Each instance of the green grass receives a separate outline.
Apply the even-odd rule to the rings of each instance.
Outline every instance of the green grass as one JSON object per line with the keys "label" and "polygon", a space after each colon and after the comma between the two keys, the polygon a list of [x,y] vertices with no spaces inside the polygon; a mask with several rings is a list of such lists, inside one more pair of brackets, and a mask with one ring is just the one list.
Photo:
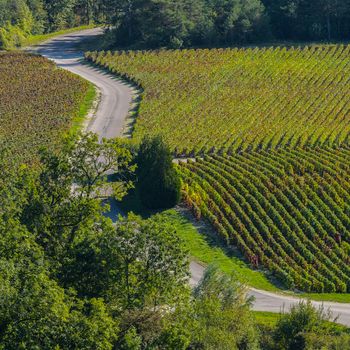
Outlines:
{"label": "green grass", "polygon": [[23,46],[31,46],[39,44],[57,36],[65,34],[68,34],[82,30],[93,28],[96,27],[93,25],[83,25],[85,26],[81,26],[62,30],[46,34],[36,35],[29,36],[25,41],[24,40]]}
{"label": "green grass", "polygon": [[[281,315],[278,313],[266,312],[256,311],[252,311],[252,313],[256,322],[256,324],[260,327],[264,327],[264,329],[274,329],[276,326],[279,319]],[[334,334],[349,333],[349,328],[343,325],[336,323],[328,321],[324,321],[323,325],[330,333]]]}
{"label": "green grass", "polygon": [[255,271],[249,268],[246,263],[232,252],[227,251],[216,239],[209,234],[203,226],[199,227],[194,225],[189,218],[173,209],[163,212],[162,215],[176,228],[179,235],[184,242],[185,246],[189,251],[191,256],[193,259],[206,265],[213,263],[217,264],[225,273],[235,273],[238,279],[250,286],[260,289],[271,291],[278,291],[279,289],[271,283],[263,273],[259,271]]}
{"label": "green grass", "polygon": [[90,83],[89,87],[84,100],[82,104],[80,106],[79,110],[77,114],[73,119],[72,121],[72,125],[69,132],[72,135],[74,135],[81,131],[82,129],[87,116],[96,98],[97,94],[97,93],[96,89],[94,85]]}
{"label": "green grass", "polygon": [[314,293],[303,293],[297,295],[304,298],[309,298],[309,299],[317,301],[326,301],[344,303],[350,303],[350,294],[348,293],[343,294],[335,293],[324,293],[320,294]]}
{"label": "green grass", "polygon": [[[220,244],[210,233],[203,230],[200,233],[189,219],[185,217],[175,210],[168,210],[163,213],[173,224],[177,229],[179,235],[184,241],[186,246],[194,260],[201,262],[206,265],[214,263],[218,265],[223,272],[230,273],[235,272],[239,280],[254,288],[275,292],[285,293],[286,291],[277,287],[260,271],[253,270],[239,257],[227,251],[224,246],[220,246]],[[297,294],[290,292],[291,295],[319,301],[330,301],[342,303],[350,303],[350,294],[324,293],[323,294],[309,293]]]}
{"label": "green grass", "polygon": [[[193,220],[181,211],[175,209],[171,209],[159,213],[174,226],[189,252],[192,259],[204,265],[217,264],[223,272],[236,274],[238,279],[249,286],[254,288],[278,293],[307,298],[318,301],[326,301],[350,303],[350,294],[325,293],[321,294],[309,293],[298,294],[284,290],[276,285],[261,271],[251,269],[247,263],[236,253],[227,249],[210,231],[206,226],[199,224],[194,224]],[[125,212],[133,211],[136,214],[145,218],[155,213],[149,211],[143,207],[135,194],[131,194],[126,197],[121,204],[121,209]]]}
{"label": "green grass", "polygon": [[[255,288],[273,292],[286,293],[286,291],[278,287],[268,280],[268,278],[260,271],[253,270],[239,257],[227,251],[210,233],[203,230],[199,231],[190,220],[175,210],[169,210],[162,213],[173,223],[177,230],[179,235],[184,241],[186,246],[194,260],[201,262],[206,265],[214,263],[218,265],[223,272],[230,273],[234,272],[240,280],[249,286]],[[310,293],[296,294],[288,291],[288,295],[306,298],[319,301],[330,301],[342,303],[350,303],[350,294],[325,293],[321,294]]]}
{"label": "green grass", "polygon": [[252,313],[256,322],[259,326],[263,326],[271,328],[274,328],[279,320],[280,314],[276,313],[268,312],[252,311]]}
{"label": "green grass", "polygon": [[[217,263],[224,272],[229,273],[235,272],[239,276],[240,280],[244,282],[251,287],[268,291],[279,292],[286,292],[276,286],[261,272],[252,269],[239,257],[231,254],[212,237],[208,234],[200,234],[190,221],[181,215],[174,210],[163,213],[169,217],[177,228],[180,236],[185,242],[186,246],[189,250],[191,255],[195,260],[206,264]],[[315,293],[303,293],[296,296],[306,298],[318,301],[329,301],[345,303],[350,303],[350,294],[328,293],[319,294]],[[296,294],[291,292],[287,294]]]}

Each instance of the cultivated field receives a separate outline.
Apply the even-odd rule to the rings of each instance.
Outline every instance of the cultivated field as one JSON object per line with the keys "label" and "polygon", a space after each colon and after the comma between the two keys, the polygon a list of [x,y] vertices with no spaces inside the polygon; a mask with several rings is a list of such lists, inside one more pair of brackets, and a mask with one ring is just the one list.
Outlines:
{"label": "cultivated field", "polygon": [[199,154],[204,158],[185,164],[180,163],[179,169],[183,182],[184,200],[198,219],[203,217],[209,220],[223,239],[237,247],[253,268],[265,268],[289,288],[310,292],[350,292],[350,150],[349,146],[350,118],[350,93],[347,87],[350,77],[350,46],[317,46],[304,48],[192,50],[148,52],[87,53],[88,59],[134,81],[144,89],[143,97],[133,136],[137,141],[147,134],[162,134],[177,154]]}
{"label": "cultivated field", "polygon": [[81,110],[91,85],[80,78],[57,68],[52,62],[42,57],[20,53],[0,53],[0,136],[1,148],[7,149],[12,159],[21,162],[31,162],[40,147],[45,146],[49,147],[57,145],[63,133],[71,127],[74,118],[79,116]]}
{"label": "cultivated field", "polygon": [[204,153],[214,150],[235,151],[239,149],[273,147],[284,145],[292,146],[315,145],[329,145],[347,143],[350,127],[348,115],[350,108],[350,93],[347,88],[350,78],[350,45],[299,48],[237,49],[158,51],[140,52],[142,51],[88,53],[86,58],[132,80],[144,88],[143,98],[133,134],[135,139],[140,139],[145,134],[163,134],[170,145],[180,153]]}
{"label": "cultivated field", "polygon": [[210,221],[224,239],[238,247],[252,266],[266,268],[289,287],[306,291],[323,292],[350,292],[350,204],[349,200],[350,186],[350,149],[317,148],[317,149],[298,149],[252,152],[226,157],[218,155],[208,156],[196,162],[180,163],[180,170],[184,183],[184,199],[197,218],[204,217]]}

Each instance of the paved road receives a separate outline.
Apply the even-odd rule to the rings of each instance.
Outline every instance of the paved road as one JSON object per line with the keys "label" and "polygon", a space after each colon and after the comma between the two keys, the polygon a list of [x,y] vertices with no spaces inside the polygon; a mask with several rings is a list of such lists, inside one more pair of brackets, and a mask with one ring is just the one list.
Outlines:
{"label": "paved road", "polygon": [[87,130],[97,133],[100,137],[113,138],[122,135],[126,116],[128,115],[132,100],[132,92],[129,86],[113,76],[93,67],[80,63],[83,57],[83,53],[75,49],[76,44],[85,39],[101,34],[101,29],[90,29],[76,33],[59,36],[54,39],[40,45],[32,50],[56,62],[58,66],[77,74],[94,84],[100,90],[101,96],[101,100],[95,118],[87,125]]}
{"label": "paved road", "polygon": [[[254,297],[253,309],[256,311],[265,311],[278,313],[282,311],[288,311],[292,305],[297,304],[302,299],[294,297],[250,288],[248,294],[250,296]],[[312,303],[316,308],[323,306],[326,310],[330,309],[332,312],[332,317],[338,317],[337,322],[350,327],[350,304],[329,302],[320,302],[312,301]],[[195,262],[191,262],[191,278],[190,283],[193,287],[199,282],[203,275],[205,267]]]}
{"label": "paved road", "polygon": [[[77,42],[100,33],[99,29],[82,31],[78,33],[60,36],[53,40],[39,46],[36,51],[54,61],[61,67],[81,76],[90,81],[98,87],[101,93],[101,100],[95,118],[88,124],[87,129],[96,133],[102,137],[111,138],[122,135],[123,128],[125,120],[131,105],[132,97],[132,91],[128,86],[114,77],[99,70],[85,65],[79,61],[83,56],[82,52],[76,51],[74,48]],[[253,309],[259,311],[279,312],[282,310],[289,310],[289,308],[301,299],[254,289],[250,289],[248,294],[255,298]],[[334,316],[338,316],[338,322],[350,327],[350,304],[345,304],[325,302],[323,304],[325,308],[330,308]],[[191,262],[191,285],[196,285],[200,280],[203,275],[204,267],[197,263]],[[114,206],[111,215],[113,219],[116,215],[118,207]],[[313,302],[314,306],[319,306],[323,303],[317,302]]]}

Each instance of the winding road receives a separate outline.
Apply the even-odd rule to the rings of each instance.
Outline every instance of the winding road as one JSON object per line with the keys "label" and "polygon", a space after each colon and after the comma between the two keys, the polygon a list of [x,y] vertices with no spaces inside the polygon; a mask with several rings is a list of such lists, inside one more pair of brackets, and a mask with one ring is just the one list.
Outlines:
{"label": "winding road", "polygon": [[[98,69],[85,64],[81,60],[83,57],[83,53],[75,49],[76,44],[85,39],[101,34],[101,29],[91,29],[71,34],[59,36],[30,50],[38,53],[54,61],[59,66],[81,76],[95,85],[100,90],[100,102],[94,117],[88,121],[87,130],[97,133],[100,137],[111,138],[122,136],[126,118],[131,107],[133,97],[133,93],[128,84],[121,81],[112,75],[106,73]],[[262,311],[279,312],[283,310],[287,311],[293,305],[301,300],[294,297],[258,290],[251,288],[249,291],[249,295],[255,298],[253,309],[257,311]],[[350,326],[350,304],[327,302],[322,303],[313,301],[312,303],[317,307],[322,305],[333,312],[333,316],[338,318],[337,322],[345,325]],[[205,268],[196,262],[192,262],[190,267],[192,276],[190,282],[192,286],[196,285],[202,277]],[[116,216],[117,207],[112,208],[112,218]]]}
{"label": "winding road", "polygon": [[132,102],[133,94],[131,88],[125,83],[119,80],[114,76],[83,63],[83,52],[75,49],[75,46],[82,41],[101,34],[102,30],[97,28],[86,30],[80,32],[59,36],[42,44],[30,49],[30,50],[40,54],[54,61],[58,66],[78,75],[93,83],[99,90],[101,98],[98,108],[93,119],[90,120],[87,126],[87,130],[96,133],[99,137],[112,138],[122,135],[125,124],[125,120],[127,116]]}

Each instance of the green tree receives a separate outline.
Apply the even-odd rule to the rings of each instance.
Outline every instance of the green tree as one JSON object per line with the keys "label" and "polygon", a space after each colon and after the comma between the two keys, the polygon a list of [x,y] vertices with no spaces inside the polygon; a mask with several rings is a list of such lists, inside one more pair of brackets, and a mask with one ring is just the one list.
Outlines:
{"label": "green tree", "polygon": [[[60,151],[55,153],[43,151],[41,155],[41,165],[40,174],[27,189],[28,204],[24,207],[20,220],[27,226],[29,230],[36,233],[38,242],[46,248],[47,252],[58,258],[60,253],[66,246],[71,244],[81,226],[90,225],[100,217],[103,211],[109,210],[101,205],[101,201],[111,195],[120,200],[132,185],[131,177],[135,167],[130,164],[132,158],[131,154],[119,140],[103,140],[99,143],[95,134],[85,134],[69,143]],[[108,182],[108,174],[114,174],[114,182]]]}
{"label": "green tree", "polygon": [[25,0],[0,0],[0,48],[11,49],[21,46],[26,36],[32,33],[36,29],[36,25],[35,20],[33,14],[27,4]]}
{"label": "green tree", "polygon": [[53,349],[57,347],[64,349],[90,349],[94,348],[111,349],[118,332],[118,325],[110,316],[102,302],[98,300],[80,301],[68,294],[50,276],[50,265],[46,259],[43,248],[36,243],[34,235],[29,232],[15,220],[11,219],[7,222],[0,220],[0,349],[12,350],[17,349]]}
{"label": "green tree", "polygon": [[116,3],[114,22],[117,26],[117,41],[122,44],[127,44],[136,43],[153,47],[166,46],[177,39],[181,42],[186,39],[188,34],[187,30],[188,20],[184,8],[184,1],[162,0],[123,0]]}
{"label": "green tree", "polygon": [[66,289],[73,287],[81,298],[102,297],[107,302],[120,322],[120,338],[118,342],[118,348],[125,348],[127,344],[142,343],[144,348],[157,340],[163,329],[162,320],[165,314],[183,300],[188,299],[189,291],[187,286],[188,276],[188,264],[187,253],[183,250],[182,245],[173,227],[156,216],[145,221],[131,214],[126,218],[121,218],[114,226],[107,220],[80,232],[76,241],[69,253],[64,259],[59,277]]}
{"label": "green tree", "polygon": [[348,19],[350,12],[350,4],[349,0],[338,1],[326,0],[263,0],[270,18],[273,31],[276,37],[284,39],[313,40],[331,40],[335,39],[348,38],[350,34],[350,28]]}
{"label": "green tree", "polygon": [[75,25],[75,17],[74,8],[76,4],[76,0],[45,0],[45,8],[47,12],[48,16],[48,26],[47,24],[48,31],[53,31],[71,27]]}
{"label": "green tree", "polygon": [[211,266],[206,270],[202,280],[194,291],[194,318],[196,321],[193,331],[192,347],[195,349],[220,349],[224,350],[243,349],[258,349],[258,336],[250,310],[251,303],[251,299],[247,298],[245,288],[238,282],[234,276],[225,275],[215,266]]}
{"label": "green tree", "polygon": [[24,166],[16,169],[15,165],[6,148],[2,148],[0,151],[0,196],[1,200],[0,213],[0,220],[8,221],[13,218],[18,218],[26,202],[26,194],[27,178],[26,174],[28,169]]}
{"label": "green tree", "polygon": [[337,335],[333,335],[313,333],[305,334],[305,350],[335,350],[350,349],[350,335],[344,333]]}
{"label": "green tree", "polygon": [[110,10],[115,16],[110,17],[110,21],[115,25],[116,41],[119,45],[134,45],[150,47],[160,47],[165,46],[175,48],[192,45],[203,44],[227,44],[250,41],[259,37],[263,33],[268,34],[264,8],[260,0],[176,0],[130,0],[114,1],[106,0]]}
{"label": "green tree", "polygon": [[140,198],[144,206],[152,209],[167,208],[174,206],[179,202],[180,198],[181,183],[172,162],[172,155],[169,148],[160,136],[159,136],[152,139],[147,137],[141,143],[136,160],[137,164],[137,187]]}
{"label": "green tree", "polygon": [[143,220],[131,214],[126,218],[121,218],[114,226],[107,220],[79,234],[83,239],[78,239],[71,251],[69,262],[65,267],[64,279],[67,287],[73,286],[78,292],[80,296],[95,297],[102,296],[108,299],[117,300],[122,310],[140,308],[150,305],[155,308],[165,304],[170,305],[176,301],[180,290],[184,289],[188,275],[188,264],[186,252],[182,249],[180,241],[173,227],[156,216],[147,220]]}
{"label": "green tree", "polygon": [[211,8],[211,12],[217,39],[217,42],[222,42],[226,44],[239,43],[255,40],[260,36],[259,32],[263,32],[265,37],[264,39],[268,38],[269,33],[266,27],[266,20],[264,12],[264,7],[260,1],[261,0],[249,0],[245,1],[235,0],[207,0],[207,4]]}
{"label": "green tree", "polygon": [[46,28],[47,18],[47,13],[44,7],[44,4],[42,0],[27,0],[27,3],[30,10],[34,18],[34,23],[33,27],[31,31],[31,34],[40,34],[44,32]]}

